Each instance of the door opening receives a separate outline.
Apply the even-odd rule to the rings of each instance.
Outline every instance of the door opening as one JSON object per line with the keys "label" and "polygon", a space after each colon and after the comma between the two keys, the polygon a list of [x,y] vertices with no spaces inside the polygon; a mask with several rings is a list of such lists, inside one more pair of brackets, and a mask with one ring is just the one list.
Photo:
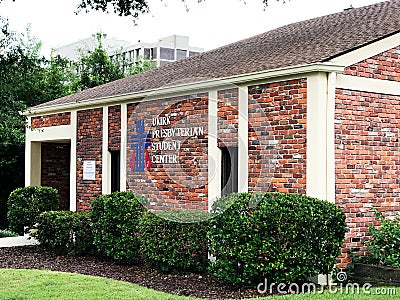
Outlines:
{"label": "door opening", "polygon": [[120,152],[119,150],[117,151],[110,151],[111,157],[111,192],[121,191],[120,190]]}
{"label": "door opening", "polygon": [[221,147],[221,188],[222,188],[221,193],[222,196],[227,195],[234,192],[238,192],[238,147]]}

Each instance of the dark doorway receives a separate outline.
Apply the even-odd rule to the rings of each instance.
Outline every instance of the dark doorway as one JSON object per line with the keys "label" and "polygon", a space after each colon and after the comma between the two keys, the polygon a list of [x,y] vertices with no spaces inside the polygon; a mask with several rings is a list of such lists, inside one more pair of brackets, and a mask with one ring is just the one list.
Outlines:
{"label": "dark doorway", "polygon": [[221,158],[221,195],[227,195],[234,192],[238,191],[238,147],[220,147],[222,153]]}
{"label": "dark doorway", "polygon": [[120,152],[119,150],[117,151],[110,151],[111,157],[111,192],[121,191],[120,190]]}
{"label": "dark doorway", "polygon": [[59,210],[70,210],[70,161],[71,147],[70,143],[51,143],[43,142],[41,145],[41,185],[56,188],[59,194]]}

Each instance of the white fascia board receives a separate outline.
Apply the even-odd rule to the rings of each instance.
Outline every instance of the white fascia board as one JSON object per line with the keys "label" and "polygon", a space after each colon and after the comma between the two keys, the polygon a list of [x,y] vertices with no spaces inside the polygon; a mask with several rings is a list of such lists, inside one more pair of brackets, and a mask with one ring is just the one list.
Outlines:
{"label": "white fascia board", "polygon": [[365,46],[342,55],[330,60],[331,63],[340,65],[349,66],[386,51],[394,48],[400,45],[400,33],[397,33],[385,38],[369,44]]}
{"label": "white fascia board", "polygon": [[40,115],[73,110],[78,110],[102,107],[108,105],[118,104],[126,102],[136,102],[148,97],[154,98],[158,96],[165,98],[179,94],[192,94],[196,92],[207,91],[214,89],[222,89],[227,86],[232,86],[232,84],[241,85],[251,82],[256,82],[272,78],[276,78],[293,75],[306,74],[317,72],[321,72],[332,73],[330,72],[341,73],[344,71],[344,66],[333,63],[312,63],[314,64],[303,65],[265,71],[214,79],[209,79],[201,81],[172,86],[168,86],[150,90],[119,95],[85,100],[77,102],[60,105],[56,105],[35,109],[31,108],[23,114],[27,116],[36,116]]}
{"label": "white fascia board", "polygon": [[379,94],[393,95],[400,96],[400,82],[370,78],[360,77],[340,74],[337,78],[336,88],[366,92],[369,92]]}
{"label": "white fascia board", "polygon": [[27,138],[32,142],[58,141],[68,141],[72,139],[74,130],[73,126],[69,125],[62,125],[58,126],[46,127],[34,129],[27,129],[26,134]]}

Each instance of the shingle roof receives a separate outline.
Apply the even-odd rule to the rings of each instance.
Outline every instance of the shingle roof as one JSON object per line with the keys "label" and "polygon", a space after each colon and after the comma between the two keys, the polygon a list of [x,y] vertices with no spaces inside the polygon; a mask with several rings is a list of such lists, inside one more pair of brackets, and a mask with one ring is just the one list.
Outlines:
{"label": "shingle roof", "polygon": [[391,0],[364,7],[346,10],[341,12],[288,25],[188,58],[154,69],[57,99],[37,106],[35,108],[72,103],[87,100],[151,90],[172,84],[177,81],[188,80],[194,81],[204,79],[221,78],[256,72],[327,61],[342,54],[346,53],[393,34],[400,32],[400,0]]}

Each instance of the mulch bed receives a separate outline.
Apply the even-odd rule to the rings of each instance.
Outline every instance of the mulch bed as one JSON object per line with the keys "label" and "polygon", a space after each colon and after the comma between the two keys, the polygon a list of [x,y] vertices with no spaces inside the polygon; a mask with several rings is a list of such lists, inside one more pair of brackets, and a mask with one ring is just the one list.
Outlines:
{"label": "mulch bed", "polygon": [[0,268],[48,270],[75,273],[109,278],[129,282],[152,289],[178,295],[212,299],[238,299],[262,296],[254,289],[235,290],[213,276],[208,274],[166,275],[150,269],[145,266],[141,265],[130,266],[126,265],[122,265],[106,259],[88,256],[82,257],[60,255],[44,250],[37,246],[25,246],[21,247],[0,248]]}

